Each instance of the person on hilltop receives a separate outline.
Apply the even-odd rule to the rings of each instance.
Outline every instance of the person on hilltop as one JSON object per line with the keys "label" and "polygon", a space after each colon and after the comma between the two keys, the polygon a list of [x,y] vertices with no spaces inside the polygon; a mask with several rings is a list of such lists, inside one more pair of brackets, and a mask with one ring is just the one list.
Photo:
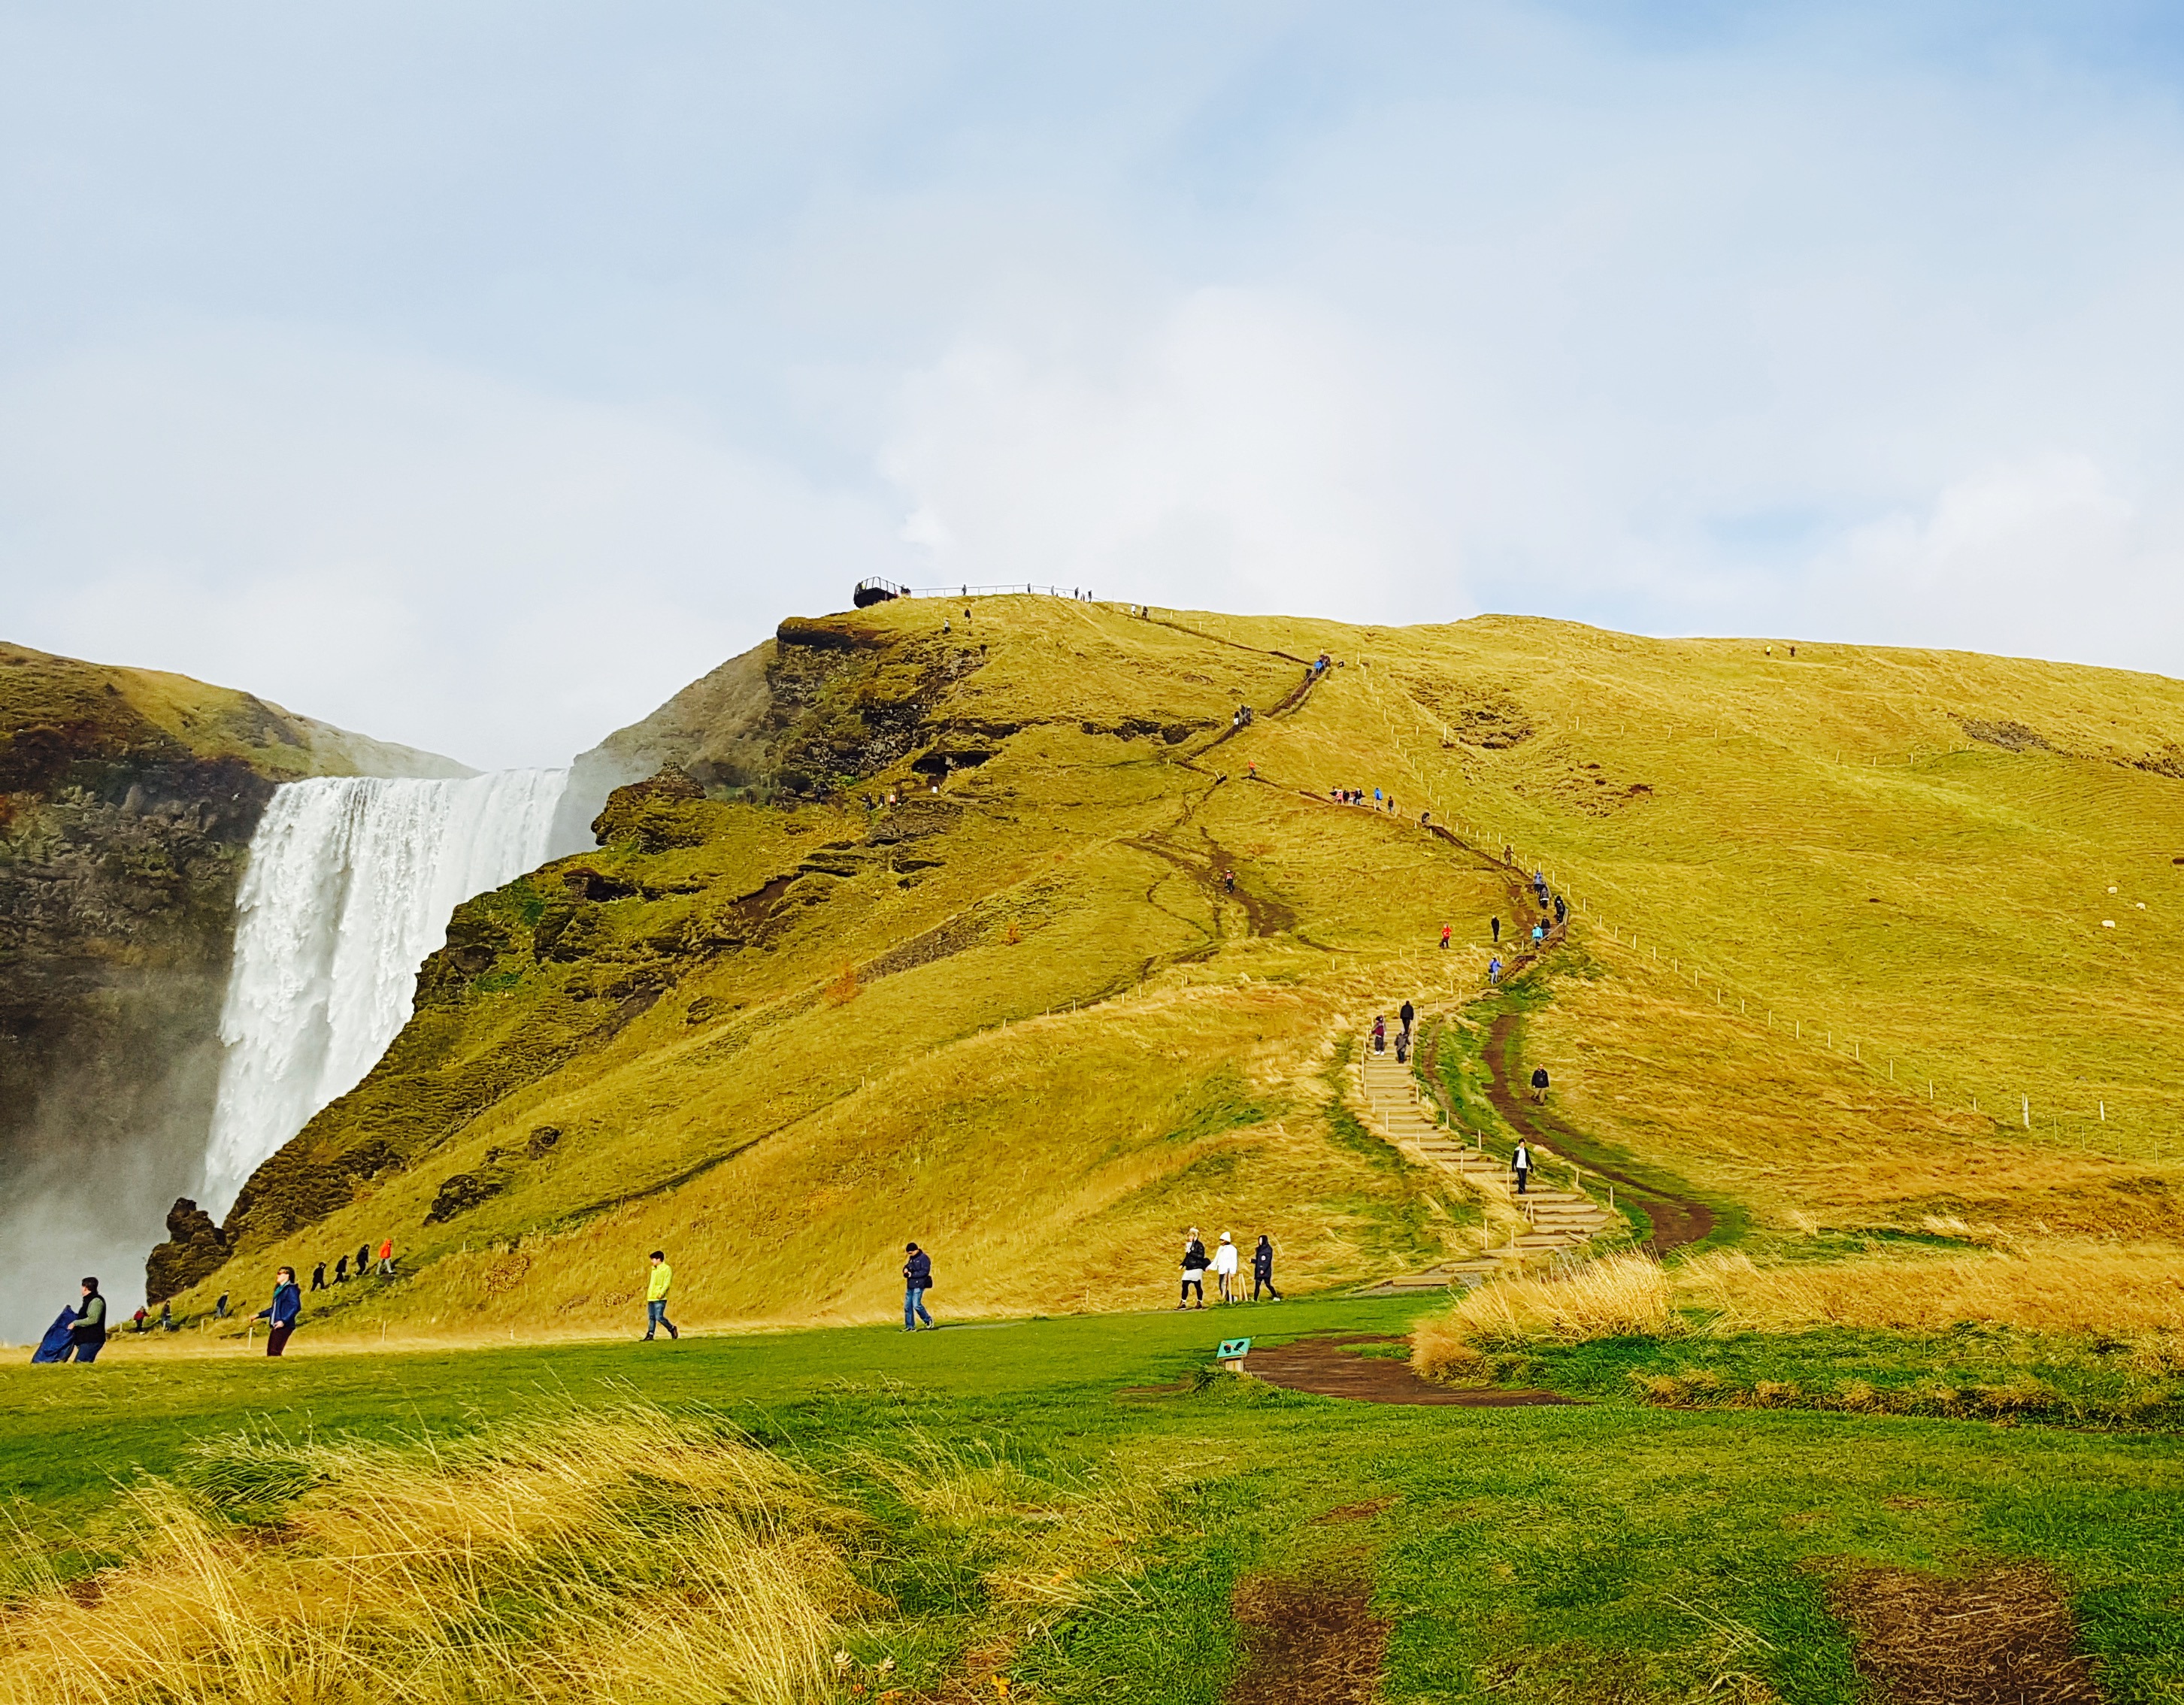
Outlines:
{"label": "person on hilltop", "polygon": [[935,1329],[935,1324],[927,1309],[924,1298],[933,1282],[930,1256],[914,1242],[907,1243],[905,1250],[906,1258],[901,1271],[905,1285],[904,1311],[905,1332],[916,1332],[921,1321],[927,1329]]}
{"label": "person on hilltop", "polygon": [[1530,1084],[1533,1093],[1533,1100],[1538,1103],[1544,1103],[1546,1098],[1550,1083],[1549,1074],[1544,1067],[1536,1067],[1530,1075]]}
{"label": "person on hilltop", "polygon": [[300,1315],[301,1295],[293,1268],[284,1266],[276,1269],[275,1292],[268,1307],[252,1318],[270,1322],[266,1355],[270,1357],[281,1357]]}
{"label": "person on hilltop", "polygon": [[1451,926],[1445,923],[1441,928],[1439,945],[1442,950],[1446,950],[1450,947],[1452,932]]}
{"label": "person on hilltop", "polygon": [[1213,1262],[1220,1301],[1225,1304],[1240,1301],[1240,1288],[1235,1281],[1239,1268],[1239,1254],[1229,1232],[1224,1231],[1220,1235]]}
{"label": "person on hilltop", "polygon": [[1253,1253],[1254,1287],[1251,1300],[1256,1302],[1262,1288],[1277,1303],[1283,1299],[1274,1286],[1273,1278],[1274,1254],[1268,1235],[1262,1234]]}
{"label": "person on hilltop", "polygon": [[672,1279],[671,1270],[662,1251],[655,1250],[649,1255],[650,1270],[648,1281],[647,1304],[648,1323],[643,1341],[654,1341],[657,1329],[664,1325],[671,1340],[679,1340],[679,1331],[666,1314]]}
{"label": "person on hilltop", "polygon": [[1184,1251],[1180,1263],[1182,1273],[1180,1298],[1175,1312],[1193,1306],[1193,1296],[1195,1292],[1195,1307],[1204,1308],[1203,1274],[1210,1262],[1197,1228],[1192,1227],[1187,1232]]}
{"label": "person on hilltop", "polygon": [[107,1339],[108,1302],[99,1290],[99,1280],[94,1276],[84,1278],[81,1283],[82,1301],[79,1304],[76,1318],[69,1328],[70,1341],[75,1362],[84,1363],[94,1362]]}
{"label": "person on hilltop", "polygon": [[1520,1139],[1513,1152],[1511,1164],[1515,1183],[1516,1193],[1521,1195],[1527,1194],[1529,1176],[1532,1167],[1532,1157],[1527,1143]]}

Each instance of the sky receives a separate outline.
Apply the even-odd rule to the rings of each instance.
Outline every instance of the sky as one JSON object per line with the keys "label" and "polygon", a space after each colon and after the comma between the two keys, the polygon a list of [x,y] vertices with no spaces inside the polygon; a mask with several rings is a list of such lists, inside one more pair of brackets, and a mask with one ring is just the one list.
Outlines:
{"label": "sky", "polygon": [[80,657],[178,670],[481,766],[560,763],[794,615],[845,608],[855,581],[1062,583],[1123,600],[1395,623],[1521,611],[1634,630],[1953,646],[2184,674],[2184,14],[2157,5],[1240,3],[478,3],[0,5],[0,637]]}

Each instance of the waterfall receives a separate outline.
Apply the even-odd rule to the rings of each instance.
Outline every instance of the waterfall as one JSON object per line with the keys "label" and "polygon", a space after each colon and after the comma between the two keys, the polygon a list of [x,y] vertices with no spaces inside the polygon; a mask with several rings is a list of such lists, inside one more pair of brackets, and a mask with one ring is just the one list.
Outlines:
{"label": "waterfall", "polygon": [[363,1079],[410,1017],[417,967],[444,942],[447,922],[461,900],[502,884],[544,861],[566,771],[518,769],[456,780],[315,778],[285,784],[276,791],[254,834],[238,897],[234,953],[220,1031],[225,1050],[204,1167],[203,1201],[214,1216],[224,1214],[250,1174],[323,1107]]}

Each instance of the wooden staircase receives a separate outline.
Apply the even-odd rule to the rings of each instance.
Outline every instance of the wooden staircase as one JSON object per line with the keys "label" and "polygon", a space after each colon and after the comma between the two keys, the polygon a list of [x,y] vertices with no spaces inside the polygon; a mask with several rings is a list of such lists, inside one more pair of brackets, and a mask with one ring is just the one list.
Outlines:
{"label": "wooden staircase", "polygon": [[1476,1258],[1447,1262],[1418,1273],[1394,1277],[1366,1288],[1360,1295],[1385,1295],[1473,1284],[1509,1268],[1583,1245],[1620,1219],[1577,1190],[1546,1187],[1538,1183],[1550,1165],[1561,1171],[1567,1166],[1534,1145],[1534,1184],[1523,1196],[1517,1194],[1513,1176],[1502,1162],[1441,1126],[1424,1102],[1410,1067],[1397,1062],[1392,1048],[1379,1056],[1370,1052],[1369,1036],[1353,1070],[1359,1105],[1369,1128],[1414,1161],[1453,1174],[1486,1203],[1485,1246]]}

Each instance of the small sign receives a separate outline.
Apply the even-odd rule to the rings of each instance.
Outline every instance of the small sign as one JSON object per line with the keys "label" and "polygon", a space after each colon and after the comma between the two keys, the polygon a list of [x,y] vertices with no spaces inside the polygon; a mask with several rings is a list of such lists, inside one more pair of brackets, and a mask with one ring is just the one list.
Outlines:
{"label": "small sign", "polygon": [[1241,1359],[1247,1354],[1252,1340],[1249,1337],[1223,1340],[1217,1353],[1217,1359],[1224,1362]]}

